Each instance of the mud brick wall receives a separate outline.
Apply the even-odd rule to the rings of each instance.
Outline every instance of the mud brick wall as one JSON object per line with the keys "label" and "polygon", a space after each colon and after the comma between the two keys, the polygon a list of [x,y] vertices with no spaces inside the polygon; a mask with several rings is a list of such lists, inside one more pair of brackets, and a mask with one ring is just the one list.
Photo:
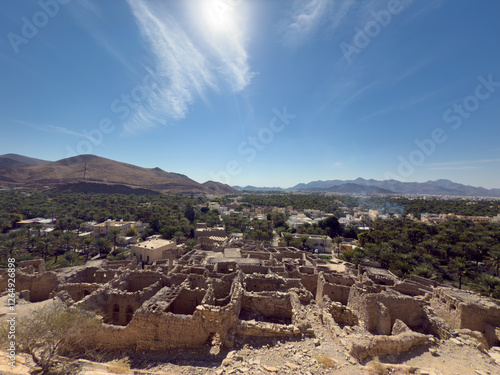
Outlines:
{"label": "mud brick wall", "polygon": [[282,319],[291,321],[292,317],[292,307],[289,293],[244,293],[241,302],[241,311],[240,316],[244,316],[252,312],[264,316],[262,317]]}
{"label": "mud brick wall", "polygon": [[240,321],[236,327],[236,333],[243,336],[264,337],[288,337],[300,335],[301,331],[297,328],[292,325],[286,325],[270,323],[263,322],[247,321]]}
{"label": "mud brick wall", "polygon": [[132,293],[143,289],[165,278],[163,275],[156,272],[142,271],[138,272],[129,273],[126,275],[125,288],[128,291]]}
{"label": "mud brick wall", "polygon": [[276,291],[285,286],[284,279],[273,278],[257,277],[246,278],[245,285],[247,292],[257,292],[272,291]]}
{"label": "mud brick wall", "polygon": [[304,288],[310,292],[311,292],[314,297],[316,297],[317,291],[319,274],[301,274],[301,281]]}
{"label": "mud brick wall", "polygon": [[159,308],[153,312],[149,308],[161,301],[155,298],[137,310],[131,322],[125,327],[104,324],[100,332],[86,344],[91,347],[98,347],[110,349],[117,349],[134,348],[138,350],[144,350],[161,351],[176,348],[198,347],[205,344],[217,332],[225,346],[231,346],[234,336],[228,332],[233,331],[237,321],[237,315],[240,308],[242,289],[240,280],[236,280],[232,293],[231,302],[225,307],[204,306],[198,305],[192,315],[179,315],[166,312]]}
{"label": "mud brick wall", "polygon": [[[429,288],[423,285],[413,282],[405,280],[401,283],[397,284],[390,288],[399,292],[406,295],[412,296],[425,295],[429,290],[428,291]],[[426,289],[428,290],[424,290],[424,286]]]}
{"label": "mud brick wall", "polygon": [[79,283],[83,282],[92,283],[100,283],[104,284],[112,280],[114,277],[117,271],[113,270],[104,270],[94,267],[88,267],[74,273],[67,277],[64,281],[68,283]]}
{"label": "mud brick wall", "polygon": [[51,295],[51,297],[61,291],[66,291],[75,302],[77,302],[81,300],[95,291],[99,289],[103,285],[96,283],[67,283],[58,286],[55,291]]}
{"label": "mud brick wall", "polygon": [[466,328],[483,333],[490,346],[496,345],[497,346],[500,344],[499,339],[495,332],[495,328],[500,326],[500,306],[495,306],[492,302],[491,304],[482,306],[474,303],[467,303],[461,302],[457,308],[459,316],[459,328]]}
{"label": "mud brick wall", "polygon": [[[16,272],[16,282],[15,286],[16,292],[20,292],[23,290],[30,290],[30,302],[36,302],[43,301],[50,298],[50,294],[55,290],[59,283],[59,280],[54,272],[38,273],[31,275],[20,272]],[[8,274],[1,275],[0,284],[0,292],[6,291],[8,284]]]}
{"label": "mud brick wall", "polygon": [[349,297],[351,287],[347,285],[354,283],[351,279],[338,277],[334,275],[332,275],[321,273],[318,278],[317,289],[315,296],[318,303],[322,302],[323,296],[327,296],[333,301],[342,303],[343,305],[347,305]]}
{"label": "mud brick wall", "polygon": [[[427,319],[425,313],[419,302],[408,296],[385,293],[376,294],[374,293],[367,293],[353,285],[350,292],[347,306],[356,314],[367,330],[372,331],[377,331],[384,325],[383,331],[387,331],[385,320],[388,312],[390,319],[391,327],[396,319],[403,321],[409,328],[416,329],[422,327]],[[378,306],[379,302],[383,305],[382,309]]]}
{"label": "mud brick wall", "polygon": [[255,273],[266,274],[268,271],[269,267],[256,265],[251,265],[239,264],[238,267],[240,270],[246,274],[251,274]]}
{"label": "mud brick wall", "polygon": [[330,300],[335,302],[339,302],[344,305],[347,305],[350,291],[350,287],[342,285],[328,283],[326,282],[319,282],[317,294],[317,301],[319,302],[325,296],[329,296]]}

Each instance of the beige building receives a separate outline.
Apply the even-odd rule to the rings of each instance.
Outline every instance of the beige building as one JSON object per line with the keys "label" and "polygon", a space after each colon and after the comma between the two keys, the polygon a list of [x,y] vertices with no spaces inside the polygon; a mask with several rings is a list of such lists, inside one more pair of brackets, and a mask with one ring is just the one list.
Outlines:
{"label": "beige building", "polygon": [[108,219],[107,221],[97,224],[93,225],[93,238],[103,237],[107,237],[109,234],[111,228],[120,228],[120,235],[124,236],[128,229],[136,227],[142,224],[140,221],[134,222],[136,221],[116,221]]}
{"label": "beige building", "polygon": [[148,263],[146,264],[151,264],[155,261],[162,259],[170,258],[170,255],[174,253],[177,249],[176,243],[173,241],[161,239],[155,239],[146,241],[136,244],[132,246],[130,251],[131,255],[136,257],[138,261]]}
{"label": "beige building", "polygon": [[224,226],[218,227],[207,227],[205,223],[197,223],[197,227],[194,232],[194,239],[198,239],[202,237],[225,237],[227,236],[225,227]]}

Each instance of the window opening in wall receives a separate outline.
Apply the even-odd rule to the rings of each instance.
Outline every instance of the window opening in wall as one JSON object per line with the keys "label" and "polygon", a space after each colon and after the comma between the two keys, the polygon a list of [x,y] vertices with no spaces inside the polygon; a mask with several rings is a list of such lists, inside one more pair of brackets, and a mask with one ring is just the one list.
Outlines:
{"label": "window opening in wall", "polygon": [[120,309],[118,305],[119,304],[115,304],[113,308],[113,322],[115,322],[115,323],[119,321],[119,315]]}

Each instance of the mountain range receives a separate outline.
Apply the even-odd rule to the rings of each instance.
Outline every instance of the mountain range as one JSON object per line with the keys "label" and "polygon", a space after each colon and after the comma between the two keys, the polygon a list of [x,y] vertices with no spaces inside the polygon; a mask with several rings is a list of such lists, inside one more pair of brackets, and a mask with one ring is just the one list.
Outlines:
{"label": "mountain range", "polygon": [[380,181],[372,179],[367,180],[362,178],[358,178],[354,180],[320,180],[307,183],[300,183],[292,187],[286,189],[280,188],[271,188],[250,186],[250,185],[244,187],[232,186],[241,191],[269,191],[308,192],[319,192],[346,193],[370,195],[388,195],[393,194],[416,195],[457,196],[500,197],[500,189],[486,189],[482,187],[476,187],[453,182],[445,179],[423,182],[402,182],[395,180],[386,180]]}
{"label": "mountain range", "polygon": [[145,168],[92,155],[80,155],[53,162],[14,154],[0,155],[0,188],[55,189],[62,192],[89,192],[134,194],[157,193],[187,193],[217,195],[230,194],[238,194],[241,190],[272,191],[315,192],[349,193],[370,195],[387,194],[469,196],[500,197],[500,189],[488,189],[456,183],[445,179],[423,182],[402,182],[395,180],[385,180],[381,181],[370,179],[312,181],[308,183],[301,183],[287,189],[282,189],[277,187],[267,188],[251,186],[232,186],[212,181],[199,183],[182,174],[167,172],[159,168]]}
{"label": "mountain range", "polygon": [[0,188],[56,189],[60,191],[83,192],[119,192],[144,194],[145,190],[161,193],[187,193],[220,195],[225,194],[237,194],[238,190],[221,183],[210,181],[201,184],[182,174],[167,172],[159,168],[144,168],[92,155],[81,155],[52,162],[14,154],[0,155]]}
{"label": "mountain range", "polygon": [[[419,183],[420,182],[402,182],[395,180],[386,180],[380,181],[372,179],[367,180],[362,178],[358,178],[354,180],[338,180],[316,181],[298,184],[288,189],[294,191],[304,191],[347,192],[367,194],[404,194],[427,195],[469,196],[496,197],[500,197],[500,189],[488,189],[460,184],[444,179]],[[377,192],[377,188],[382,190]]]}

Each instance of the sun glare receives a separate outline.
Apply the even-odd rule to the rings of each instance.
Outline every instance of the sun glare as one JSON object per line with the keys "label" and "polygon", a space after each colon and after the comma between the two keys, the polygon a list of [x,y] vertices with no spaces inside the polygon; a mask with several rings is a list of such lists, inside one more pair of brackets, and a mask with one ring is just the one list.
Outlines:
{"label": "sun glare", "polygon": [[235,9],[237,1],[233,0],[209,0],[202,2],[201,14],[210,32],[215,33],[227,33],[235,30],[235,23],[236,9]]}

